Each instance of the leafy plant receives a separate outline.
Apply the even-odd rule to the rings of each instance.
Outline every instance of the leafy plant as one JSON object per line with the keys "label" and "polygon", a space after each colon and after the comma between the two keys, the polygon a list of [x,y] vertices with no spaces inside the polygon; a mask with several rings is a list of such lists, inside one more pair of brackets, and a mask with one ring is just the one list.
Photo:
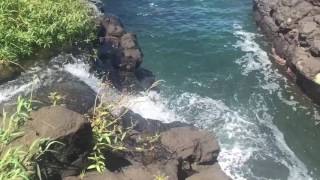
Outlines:
{"label": "leafy plant", "polygon": [[55,152],[51,150],[53,145],[58,144],[62,144],[55,141],[51,141],[47,139],[40,139],[35,141],[26,149],[19,147],[10,148],[4,152],[1,152],[0,157],[1,157],[0,164],[0,180],[16,180],[23,179],[27,180],[36,179],[42,179],[42,169],[40,165],[46,153],[51,152]]}
{"label": "leafy plant", "polygon": [[160,175],[155,175],[154,178],[154,180],[168,180],[169,177],[162,174],[158,174]]}
{"label": "leafy plant", "polygon": [[17,104],[16,111],[13,116],[13,117],[17,122],[18,126],[20,126],[26,122],[29,117],[29,114],[32,110],[32,96],[29,97],[31,98],[22,98],[20,95],[17,100]]}
{"label": "leafy plant", "polygon": [[24,134],[23,133],[20,129],[21,126],[26,122],[29,117],[29,114],[32,110],[32,102],[30,97],[30,99],[22,98],[20,95],[17,100],[16,112],[14,113],[10,116],[4,111],[3,110],[0,126],[0,142],[1,140],[0,147],[0,152],[1,152],[4,146],[7,145],[17,138]]}
{"label": "leafy plant", "polygon": [[16,64],[17,61],[26,56],[32,55],[36,49],[43,48],[49,48],[55,46],[60,46],[67,43],[74,43],[72,44],[91,42],[95,37],[95,24],[92,11],[83,0],[0,0],[0,64],[6,64],[11,63]]}
{"label": "leafy plant", "polygon": [[16,146],[18,147],[13,147],[11,143],[16,139],[23,135],[21,128],[29,118],[29,114],[32,110],[32,93],[30,98],[26,99],[19,96],[17,100],[16,110],[17,111],[10,116],[3,110],[2,120],[0,124],[0,180],[18,180],[23,179],[28,180],[35,179],[39,179],[41,180],[42,172],[41,164],[44,159],[45,155],[49,152],[54,153],[52,150],[53,145],[61,143],[47,139],[40,139],[33,142],[30,146],[26,147]]}
{"label": "leafy plant", "polygon": [[110,112],[111,107],[106,106],[102,104],[99,107],[95,108],[93,116],[91,120],[91,124],[95,143],[93,151],[88,158],[93,163],[86,169],[91,170],[95,170],[101,173],[106,169],[106,163],[105,165],[106,160],[105,155],[107,151],[123,151],[127,149],[125,145],[124,141],[127,136],[128,129],[124,129],[119,122],[119,119],[113,117]]}
{"label": "leafy plant", "polygon": [[51,92],[49,96],[48,97],[53,105],[54,106],[58,105],[56,104],[59,103],[65,98],[62,96],[57,92]]}
{"label": "leafy plant", "polygon": [[6,144],[7,145],[17,138],[21,136],[23,133],[23,132],[19,130],[19,126],[18,125],[13,119],[15,117],[11,116],[10,118],[7,118],[7,113],[5,112],[3,112],[2,122],[0,128],[0,142],[1,140],[0,153]]}

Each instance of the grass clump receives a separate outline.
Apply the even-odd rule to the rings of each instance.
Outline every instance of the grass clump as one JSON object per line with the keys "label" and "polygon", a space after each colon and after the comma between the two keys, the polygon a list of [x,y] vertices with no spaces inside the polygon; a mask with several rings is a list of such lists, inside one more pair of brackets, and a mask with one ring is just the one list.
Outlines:
{"label": "grass clump", "polygon": [[3,112],[0,125],[0,153],[6,145],[10,144],[15,139],[20,137],[23,133],[20,129],[25,123],[28,119],[29,118],[29,114],[32,110],[31,99],[27,99],[20,97],[18,97],[16,109],[16,112],[14,113],[10,116],[5,112]]}
{"label": "grass clump", "polygon": [[0,152],[0,180],[25,180],[42,179],[42,169],[41,165],[44,158],[47,152],[52,152],[51,147],[55,144],[60,144],[59,142],[51,141],[47,139],[41,139],[34,141],[28,148],[16,147],[10,148],[5,151]]}
{"label": "grass clump", "polygon": [[122,112],[122,114],[118,117],[113,116],[111,112],[118,107],[121,106],[121,100],[116,104],[106,104],[102,103],[95,107],[92,116],[89,116],[93,134],[94,146],[88,158],[90,162],[86,170],[93,170],[102,173],[106,170],[108,161],[108,153],[113,152],[121,154],[124,153],[143,153],[147,152],[154,151],[156,145],[158,141],[160,136],[159,134],[151,135],[144,135],[144,137],[140,136],[133,138],[132,137],[135,124],[132,122],[131,126],[127,127],[124,127],[121,120],[122,116],[128,112],[126,111]]}
{"label": "grass clump", "polygon": [[111,107],[102,104],[95,108],[93,115],[90,122],[91,122],[92,132],[93,132],[94,144],[93,150],[88,158],[91,162],[87,170],[95,170],[101,173],[106,169],[106,161],[107,161],[105,156],[108,151],[123,151],[128,150],[124,142],[125,138],[127,138],[127,133],[129,130],[122,127],[118,119],[113,117],[110,112]]}
{"label": "grass clump", "polygon": [[88,42],[94,38],[95,24],[91,10],[83,0],[0,0],[0,64],[16,63],[24,57],[33,54],[38,48],[49,48],[55,46],[60,46],[67,43]]}
{"label": "grass clump", "polygon": [[0,180],[24,180],[41,179],[43,174],[41,165],[44,161],[44,157],[46,156],[47,152],[52,152],[51,147],[55,144],[61,144],[61,143],[47,139],[40,139],[36,140],[30,145],[26,147],[16,146],[12,146],[12,142],[20,137],[24,135],[24,133],[21,129],[26,122],[29,118],[29,115],[32,110],[32,94],[30,98],[26,98],[18,97],[16,105],[16,111],[10,116],[5,112],[3,111],[0,124]]}

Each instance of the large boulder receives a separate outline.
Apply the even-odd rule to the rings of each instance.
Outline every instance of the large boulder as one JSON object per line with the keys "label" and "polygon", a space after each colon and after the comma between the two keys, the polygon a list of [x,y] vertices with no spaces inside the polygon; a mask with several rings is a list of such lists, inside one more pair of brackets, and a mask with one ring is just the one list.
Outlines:
{"label": "large boulder", "polygon": [[161,133],[161,142],[170,152],[174,152],[179,159],[192,163],[205,164],[212,164],[216,162],[218,155],[220,151],[219,145],[214,136],[210,133],[190,127],[182,127],[178,128],[173,128],[168,131]]}
{"label": "large boulder", "polygon": [[58,153],[50,153],[49,157],[43,167],[50,176],[58,177],[56,176],[63,176],[79,174],[85,165],[85,156],[92,149],[92,133],[90,123],[80,114],[57,105],[56,107],[44,107],[36,111],[31,113],[31,119],[26,124],[24,128],[25,135],[13,143],[17,145],[29,146],[38,139],[43,139],[50,138],[50,140],[59,142],[64,144],[57,144],[51,148]]}
{"label": "large boulder", "polygon": [[[52,105],[52,99],[48,98],[51,93],[54,93],[61,98],[57,103],[58,105],[62,105],[71,110],[79,113],[84,114],[88,112],[95,104],[96,94],[88,85],[74,77],[70,76],[70,74],[65,73],[61,72],[61,77],[59,81],[45,85],[34,91],[34,97],[33,95],[34,100],[38,101],[45,105]],[[64,77],[64,75],[67,76],[68,77]]]}

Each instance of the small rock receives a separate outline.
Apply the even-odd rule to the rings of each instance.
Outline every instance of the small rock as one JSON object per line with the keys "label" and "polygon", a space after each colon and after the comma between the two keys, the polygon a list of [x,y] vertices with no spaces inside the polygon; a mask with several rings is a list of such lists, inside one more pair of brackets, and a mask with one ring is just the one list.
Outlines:
{"label": "small rock", "polygon": [[315,17],[314,15],[314,21],[318,24],[320,24],[320,15],[316,15]]}
{"label": "small rock", "polygon": [[118,17],[114,16],[107,16],[102,22],[102,26],[105,28],[106,34],[105,36],[110,36],[121,37],[125,32],[123,25]]}
{"label": "small rock", "polygon": [[121,43],[120,43],[122,48],[127,49],[137,48],[138,47],[137,43],[137,39],[135,34],[131,33],[128,33],[124,34],[121,38]]}
{"label": "small rock", "polygon": [[311,44],[310,50],[311,54],[315,57],[320,57],[320,39],[314,39]]}
{"label": "small rock", "polygon": [[309,22],[301,22],[300,25],[299,32],[303,34],[308,35],[310,34],[318,28],[316,23],[311,21],[312,22],[307,21]]}
{"label": "small rock", "polygon": [[143,55],[140,49],[124,49],[123,52],[123,56],[121,61],[121,65],[122,69],[126,69],[125,70],[134,72],[136,68],[138,68],[139,67],[143,60]]}

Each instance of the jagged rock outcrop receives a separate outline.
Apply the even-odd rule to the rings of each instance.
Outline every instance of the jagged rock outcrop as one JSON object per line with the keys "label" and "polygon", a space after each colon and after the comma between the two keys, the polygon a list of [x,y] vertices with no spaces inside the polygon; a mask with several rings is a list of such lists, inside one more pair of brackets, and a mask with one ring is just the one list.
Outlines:
{"label": "jagged rock outcrop", "polygon": [[126,32],[124,27],[120,19],[115,16],[111,15],[109,16],[104,16],[100,18],[101,26],[99,33],[99,40],[100,42],[98,54],[99,59],[97,59],[95,66],[96,67],[108,72],[109,79],[110,79],[115,87],[120,90],[141,90],[146,89],[151,86],[155,79],[154,75],[149,71],[140,67],[143,61],[143,54],[137,40],[135,33]]}
{"label": "jagged rock outcrop", "polygon": [[[146,152],[142,152],[138,153],[130,152],[131,156],[127,156],[125,153],[120,155],[130,163],[116,171],[107,170],[101,174],[94,172],[87,173],[84,178],[86,180],[98,180],[102,179],[125,180],[154,180],[157,175],[169,180],[183,180],[187,179],[194,180],[228,180],[230,179],[221,169],[217,161],[217,159],[220,149],[218,144],[214,137],[211,133],[197,129],[186,124],[183,127],[171,128],[177,125],[175,124],[162,124],[162,126],[167,126],[166,131],[162,128],[158,130],[154,129],[156,133],[163,131],[160,135],[160,139],[159,143],[154,145],[153,151],[157,153],[151,155]],[[145,131],[138,131],[129,136],[143,136]],[[79,177],[74,176],[72,177],[67,177],[63,180],[79,180]],[[154,128],[153,123],[158,123],[157,121],[149,120],[150,121],[149,125]],[[139,123],[139,120],[135,119],[135,122]],[[158,151],[161,147],[162,151]],[[137,158],[139,156],[142,158]],[[149,158],[146,162],[145,160]]]}
{"label": "jagged rock outcrop", "polygon": [[320,1],[316,0],[254,0],[254,8],[255,18],[262,31],[264,32],[271,41],[273,46],[273,55],[278,63],[287,67],[287,71],[290,76],[292,76],[297,83],[307,95],[316,102],[320,104],[320,96],[318,95],[320,92],[320,17]]}

